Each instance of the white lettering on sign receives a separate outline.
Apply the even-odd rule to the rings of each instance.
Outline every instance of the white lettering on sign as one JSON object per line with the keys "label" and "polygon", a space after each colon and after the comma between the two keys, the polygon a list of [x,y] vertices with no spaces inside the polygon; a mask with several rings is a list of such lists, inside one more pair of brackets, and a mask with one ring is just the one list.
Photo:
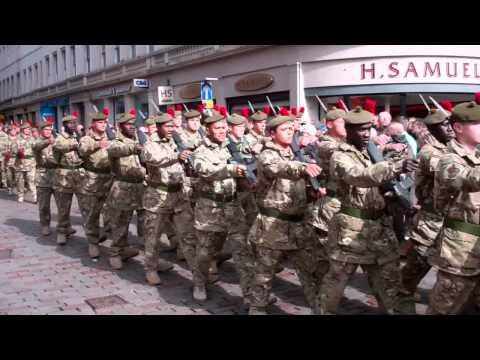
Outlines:
{"label": "white lettering on sign", "polygon": [[144,88],[148,88],[149,86],[149,81],[145,79],[133,79],[133,86],[135,87]]}
{"label": "white lettering on sign", "polygon": [[480,58],[442,57],[400,57],[396,58],[350,59],[302,64],[304,75],[305,87],[339,86],[354,85],[408,83],[451,83],[480,84]]}
{"label": "white lettering on sign", "polygon": [[174,91],[172,86],[159,86],[158,89],[158,95],[159,103],[160,105],[173,103],[174,99]]}

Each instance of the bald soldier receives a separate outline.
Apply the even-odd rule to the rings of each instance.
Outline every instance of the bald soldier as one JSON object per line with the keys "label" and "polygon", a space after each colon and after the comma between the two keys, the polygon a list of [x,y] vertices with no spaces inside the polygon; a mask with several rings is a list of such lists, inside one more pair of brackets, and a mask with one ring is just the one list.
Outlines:
{"label": "bald soldier", "polygon": [[100,237],[100,215],[110,189],[112,183],[111,166],[107,149],[110,144],[105,131],[107,124],[107,115],[102,112],[90,114],[91,120],[90,132],[85,136],[81,138],[78,148],[78,152],[83,161],[83,167],[85,170],[85,179],[81,187],[79,199],[79,204],[82,214],[85,232],[89,244],[88,249],[89,256],[93,259],[100,257],[100,250],[99,243],[106,239]]}
{"label": "bald soldier", "polygon": [[427,261],[428,252],[435,245],[435,241],[443,224],[444,215],[442,209],[436,210],[434,206],[434,179],[440,158],[448,152],[446,144],[453,139],[455,135],[449,122],[449,116],[433,108],[428,116],[423,120],[433,138],[432,142],[424,145],[421,150],[418,156],[419,166],[415,174],[415,189],[420,209],[415,215],[410,239],[413,245],[407,255],[406,264],[402,270],[402,279],[404,287],[410,294],[414,294],[420,282],[430,269],[430,266]]}
{"label": "bald soldier", "polygon": [[266,143],[265,148],[258,158],[257,165],[257,176],[256,199],[259,212],[254,224],[255,236],[252,240],[255,257],[255,275],[252,288],[252,296],[249,314],[254,315],[266,314],[273,280],[278,265],[283,258],[287,257],[291,259],[304,290],[307,300],[314,298],[316,287],[313,277],[316,263],[306,247],[306,243],[313,237],[308,232],[309,228],[304,226],[304,218],[307,205],[306,182],[305,178],[318,176],[322,170],[317,164],[295,161],[293,152],[290,146],[292,142],[294,133],[293,117],[289,116],[277,116],[269,121],[268,128],[272,141]]}
{"label": "bald soldier", "polygon": [[83,162],[78,153],[79,143],[79,139],[75,133],[75,129],[77,117],[71,115],[67,115],[62,119],[63,129],[58,135],[53,146],[53,152],[57,166],[55,170],[54,184],[53,185],[55,198],[58,210],[57,233],[57,244],[62,245],[66,244],[67,237],[75,232],[71,226],[70,214],[73,196],[74,193],[78,198],[85,174],[85,170],[81,167]]}
{"label": "bald soldier", "polygon": [[335,314],[347,283],[360,265],[367,274],[371,286],[379,304],[390,314],[414,312],[412,301],[404,298],[400,292],[401,285],[398,242],[392,229],[392,218],[385,213],[385,201],[381,193],[380,186],[399,176],[403,172],[415,171],[417,165],[416,161],[408,159],[392,162],[383,161],[373,164],[367,150],[374,114],[357,107],[344,116],[347,136],[346,143],[341,144],[333,154],[330,164],[330,175],[337,184],[336,193],[341,203],[341,209],[333,217],[329,225],[327,245],[330,263],[329,270],[323,279],[318,299],[320,314]]}
{"label": "bald soldier", "polygon": [[156,123],[158,135],[158,140],[146,142],[142,154],[146,165],[148,174],[146,178],[147,186],[144,193],[143,202],[145,213],[145,263],[146,279],[148,283],[153,286],[161,284],[161,279],[158,273],[160,269],[159,248],[159,235],[164,231],[167,221],[173,223],[175,232],[179,234],[182,250],[189,266],[193,270],[195,266],[195,251],[196,241],[193,229],[193,219],[191,206],[184,187],[185,177],[181,163],[191,155],[190,151],[186,150],[179,153],[172,137],[174,126],[173,118],[167,113],[156,116]]}
{"label": "bald soldier", "polygon": [[444,227],[440,232],[437,249],[434,255],[429,258],[430,263],[438,270],[436,282],[430,294],[430,303],[426,314],[433,314],[452,315],[461,313],[469,301],[473,300],[478,307],[480,303],[480,165],[480,158],[477,147],[480,143],[480,93],[476,93],[475,101],[458,104],[454,107],[450,121],[456,137],[447,144],[447,153],[441,156],[435,175],[434,198],[435,209],[445,213]]}
{"label": "bald soldier", "polygon": [[51,210],[50,209],[51,199],[53,195],[53,183],[55,175],[55,169],[57,165],[53,153],[53,144],[56,143],[52,133],[53,125],[47,121],[42,121],[40,124],[40,135],[35,142],[32,147],[36,162],[36,178],[35,180],[37,192],[39,214],[41,229],[41,234],[44,236],[48,236],[50,232]]}
{"label": "bald soldier", "polygon": [[112,230],[111,236],[112,242],[109,261],[112,268],[116,270],[122,269],[124,261],[139,254],[137,249],[128,246],[128,230],[134,211],[137,211],[137,215],[139,222],[143,223],[143,217],[142,204],[144,190],[144,186],[143,182],[146,174],[146,169],[140,163],[139,155],[143,149],[136,137],[135,128],[136,116],[129,113],[121,114],[118,123],[119,130],[115,139],[107,149],[111,164],[112,172],[114,176],[107,202],[109,203],[110,215],[110,219]]}
{"label": "bald soldier", "polygon": [[14,165],[17,194],[17,198],[18,202],[24,202],[25,186],[26,185],[28,191],[32,192],[33,202],[37,203],[37,196],[35,184],[35,174],[34,170],[35,166],[35,159],[33,153],[32,147],[35,140],[31,135],[31,127],[29,123],[25,122],[21,127],[21,133],[19,137],[12,147],[12,152],[15,157],[15,161]]}

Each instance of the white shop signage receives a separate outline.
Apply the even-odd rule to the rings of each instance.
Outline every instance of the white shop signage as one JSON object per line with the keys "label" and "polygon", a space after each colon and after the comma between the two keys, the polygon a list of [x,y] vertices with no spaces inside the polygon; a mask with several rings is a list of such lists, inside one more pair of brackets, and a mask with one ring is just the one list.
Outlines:
{"label": "white shop signage", "polygon": [[347,59],[302,64],[304,76],[304,84],[306,88],[313,87],[359,85],[380,84],[411,83],[447,83],[480,84],[480,58],[448,57],[389,57],[387,58],[379,58]]}
{"label": "white shop signage", "polygon": [[158,97],[159,103],[160,105],[173,103],[174,99],[174,90],[172,86],[158,86]]}

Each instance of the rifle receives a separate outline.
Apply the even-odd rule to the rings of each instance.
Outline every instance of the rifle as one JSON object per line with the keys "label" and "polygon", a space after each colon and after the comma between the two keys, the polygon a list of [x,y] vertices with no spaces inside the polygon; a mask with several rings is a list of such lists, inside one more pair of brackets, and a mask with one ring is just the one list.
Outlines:
{"label": "rifle", "polygon": [[[296,137],[294,137],[292,142],[290,146],[293,152],[295,161],[296,160],[305,163],[309,163],[305,157],[305,155],[300,146]],[[319,181],[316,176],[315,178],[309,177],[309,181],[313,189],[317,192],[319,191],[321,187]]]}
{"label": "rifle", "polygon": [[227,147],[233,158],[233,161],[229,160],[231,164],[235,164],[244,165],[246,168],[246,178],[250,185],[256,186],[256,174],[257,166],[255,158],[248,159],[243,157],[233,141],[229,135],[229,142]]}
{"label": "rifle", "polygon": [[[145,133],[137,128],[136,131],[137,137],[140,145],[145,145],[145,144],[148,140],[148,139]],[[146,117],[143,113],[143,112],[139,110],[139,113],[142,118],[143,122],[146,118]]]}
{"label": "rifle", "polygon": [[[186,150],[193,151],[193,149],[189,147],[183,142],[178,134],[179,133],[173,132],[172,137],[177,146],[179,152],[181,153]],[[187,176],[192,177],[194,172],[193,164],[191,156],[189,156],[185,164],[185,168],[186,174]]]}
{"label": "rifle", "polygon": [[110,124],[107,124],[106,129],[106,133],[108,140],[112,141],[116,139],[116,137],[112,129],[109,125]]}
{"label": "rifle", "polygon": [[[399,200],[400,205],[406,209],[411,209],[413,205],[410,193],[410,190],[414,183],[413,177],[409,176],[401,176],[401,180],[393,180],[386,184],[381,187],[385,192],[392,191]],[[383,161],[385,161],[383,155],[377,147],[371,140],[367,146],[367,151],[371,159],[374,164]]]}

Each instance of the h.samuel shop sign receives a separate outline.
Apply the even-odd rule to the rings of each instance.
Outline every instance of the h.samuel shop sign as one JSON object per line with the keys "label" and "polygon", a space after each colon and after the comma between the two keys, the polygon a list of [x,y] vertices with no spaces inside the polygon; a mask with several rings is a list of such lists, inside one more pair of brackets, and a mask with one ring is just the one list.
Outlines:
{"label": "h.samuel shop sign", "polygon": [[303,64],[305,87],[356,85],[379,84],[410,83],[443,83],[480,84],[480,58],[432,57],[401,57],[397,58],[351,59],[329,61]]}

